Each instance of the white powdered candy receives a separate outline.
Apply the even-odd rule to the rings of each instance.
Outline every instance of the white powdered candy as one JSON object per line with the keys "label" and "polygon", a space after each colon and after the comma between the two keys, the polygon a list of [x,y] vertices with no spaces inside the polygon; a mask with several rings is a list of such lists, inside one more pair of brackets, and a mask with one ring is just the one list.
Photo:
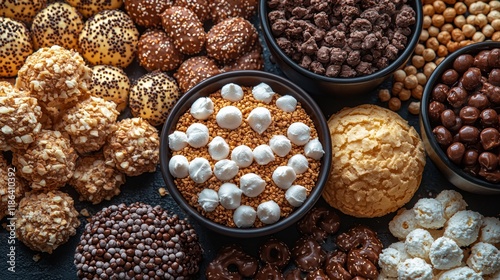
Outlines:
{"label": "white powdered candy", "polygon": [[413,208],[414,214],[415,212],[415,217],[416,221],[421,227],[431,229],[435,229],[443,227],[446,221],[444,214],[444,208],[442,204],[437,200],[433,198],[422,198],[417,201]]}
{"label": "white powdered candy", "polygon": [[258,175],[254,173],[248,173],[240,177],[240,186],[239,186],[243,193],[244,194],[249,197],[255,197],[257,196],[264,191],[266,184],[265,180],[264,180]]}
{"label": "white powdered candy", "polygon": [[282,135],[274,135],[270,140],[269,145],[274,153],[279,156],[281,157],[285,157],[290,151],[292,147],[290,141],[286,136]]}
{"label": "white powdered candy", "polygon": [[237,227],[240,228],[245,228],[250,227],[254,224],[257,214],[254,208],[250,206],[244,205],[242,205],[237,208],[236,209],[233,214],[233,220]]}
{"label": "white powdered candy", "polygon": [[255,107],[249,114],[247,118],[247,122],[248,122],[251,128],[259,134],[261,134],[268,128],[272,121],[271,113],[270,112],[267,108],[261,107]]}
{"label": "white powdered candy", "polygon": [[311,140],[304,146],[304,154],[308,157],[312,158],[316,160],[320,160],[325,152],[324,153],[323,147],[321,143],[318,138],[315,138]]}
{"label": "white powdered candy", "polygon": [[438,237],[432,244],[430,248],[429,257],[431,262],[435,269],[445,270],[460,266],[463,258],[463,252],[461,248],[452,239],[445,237]]}
{"label": "white powdered candy", "polygon": [[208,129],[204,124],[198,123],[193,123],[187,128],[186,133],[187,137],[187,141],[189,145],[195,148],[199,148],[204,146],[208,143],[209,137],[209,133]]}
{"label": "white powdered candy", "polygon": [[292,112],[296,110],[297,102],[297,101],[293,96],[289,95],[285,95],[280,97],[276,100],[276,106],[280,109],[285,112]]}
{"label": "white powdered candy", "polygon": [[477,240],[480,230],[482,223],[482,215],[477,212],[469,210],[463,210],[457,212],[450,218],[446,224],[445,229],[443,236],[448,237],[454,240],[460,247],[467,246],[473,243]]}
{"label": "white powdered candy", "polygon": [[240,110],[236,107],[234,106],[226,106],[222,108],[221,108],[217,114],[216,117],[217,124],[222,128],[230,129],[234,129],[238,128],[241,124],[242,120],[242,114]]}
{"label": "white powdered candy", "polygon": [[177,131],[177,130],[170,134],[169,133],[168,140],[169,148],[174,151],[178,151],[182,149],[188,145],[187,138],[187,136],[185,132]]}
{"label": "white powdered candy", "polygon": [[240,101],[243,97],[244,93],[242,87],[238,85],[233,83],[231,83],[224,85],[221,89],[221,95],[224,99],[235,102]]}
{"label": "white powdered candy", "polygon": [[220,186],[218,193],[220,203],[224,208],[229,209],[235,209],[240,206],[241,202],[241,198],[242,192],[235,184],[231,183],[225,183]]}
{"label": "white powdered candy", "polygon": [[265,165],[274,160],[275,158],[272,149],[267,145],[263,144],[254,148],[253,153],[253,157],[257,164],[261,165]]}
{"label": "white powdered candy", "polygon": [[189,163],[186,157],[182,155],[175,155],[170,159],[169,164],[169,171],[172,176],[176,178],[184,178],[188,176],[189,174]]}
{"label": "white powdered candy", "polygon": [[263,83],[260,83],[252,88],[252,93],[253,95],[256,100],[262,101],[267,104],[269,104],[272,100],[273,96],[275,93],[271,87],[267,84]]}
{"label": "white powdered candy", "polygon": [[230,149],[229,146],[223,138],[219,136],[217,136],[212,139],[208,145],[208,151],[213,160],[221,160],[227,158],[229,154]]}
{"label": "white powdered candy", "polygon": [[199,120],[206,120],[214,111],[214,105],[212,100],[208,97],[200,97],[191,105],[190,112],[193,117]]}
{"label": "white powdered candy", "polygon": [[198,195],[198,202],[204,211],[209,212],[211,212],[215,210],[218,205],[219,201],[218,195],[217,192],[211,189],[203,189]]}
{"label": "white powdered candy", "polygon": [[204,158],[196,157],[198,158],[193,159],[189,164],[189,175],[191,179],[195,182],[200,184],[205,182],[206,181],[212,176],[212,172],[210,164],[208,160]]}
{"label": "white powdered candy", "polygon": [[305,124],[301,122],[295,122],[290,125],[287,130],[287,136],[291,141],[293,143],[300,146],[306,144],[310,139],[310,127]]}
{"label": "white powdered candy", "polygon": [[272,224],[277,222],[280,218],[280,208],[278,204],[272,200],[269,200],[258,205],[257,210],[257,215],[260,221],[261,221],[265,224]]}
{"label": "white powdered candy", "polygon": [[245,145],[242,145],[235,147],[231,153],[231,160],[232,160],[241,168],[247,167],[251,165],[253,161],[253,153],[251,148]]}
{"label": "white powdered candy", "polygon": [[272,175],[272,179],[277,186],[282,189],[288,189],[296,179],[296,174],[293,168],[288,166],[278,166],[274,171]]}
{"label": "white powdered candy", "polygon": [[215,163],[214,168],[214,174],[218,179],[222,181],[226,181],[230,180],[235,176],[236,176],[239,170],[238,166],[237,165],[234,161],[226,159],[223,159]]}
{"label": "white powdered candy", "polygon": [[293,185],[289,188],[288,188],[285,194],[285,198],[289,203],[291,205],[294,207],[298,207],[302,205],[306,199],[307,197],[307,189],[304,187],[300,185]]}
{"label": "white powdered candy", "polygon": [[287,166],[289,166],[293,168],[296,174],[301,174],[307,171],[308,169],[308,161],[306,157],[304,155],[300,154],[297,154],[293,156],[288,160]]}

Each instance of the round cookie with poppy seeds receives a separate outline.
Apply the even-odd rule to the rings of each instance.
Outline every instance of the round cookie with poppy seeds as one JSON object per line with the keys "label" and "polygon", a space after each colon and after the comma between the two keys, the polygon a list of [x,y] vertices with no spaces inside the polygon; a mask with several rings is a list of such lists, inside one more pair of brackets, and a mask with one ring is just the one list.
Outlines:
{"label": "round cookie with poppy seeds", "polygon": [[0,17],[5,17],[24,22],[31,22],[37,13],[47,4],[47,0],[2,0],[0,3]]}
{"label": "round cookie with poppy seeds", "polygon": [[90,91],[90,95],[103,98],[104,100],[112,101],[117,105],[115,109],[121,112],[127,107],[129,93],[131,85],[130,81],[126,73],[121,68],[109,65],[97,65],[92,68],[92,86]]}
{"label": "round cookie with poppy seeds", "polygon": [[77,9],[85,18],[89,18],[94,15],[104,10],[108,10],[119,9],[123,4],[124,0],[66,0],[66,2]]}
{"label": "round cookie with poppy seeds", "polygon": [[[15,77],[29,55],[33,53],[33,48],[29,30],[23,23],[9,18],[0,17],[0,57],[5,58],[0,60],[0,77]],[[4,59],[8,57],[10,59]]]}

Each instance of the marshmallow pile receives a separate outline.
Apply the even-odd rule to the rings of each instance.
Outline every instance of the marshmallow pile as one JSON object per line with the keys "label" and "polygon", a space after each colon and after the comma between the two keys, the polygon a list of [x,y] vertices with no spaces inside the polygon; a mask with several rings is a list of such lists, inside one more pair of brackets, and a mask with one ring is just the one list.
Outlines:
{"label": "marshmallow pile", "polygon": [[453,190],[444,190],[434,198],[421,198],[412,209],[401,209],[389,224],[389,231],[400,240],[382,251],[379,257],[379,264],[381,271],[379,279],[430,279],[444,280],[453,279],[500,279],[500,252],[497,248],[500,244],[500,219],[493,217],[484,217],[476,211],[466,210],[467,205],[460,193]]}
{"label": "marshmallow pile", "polygon": [[[298,175],[308,171],[310,160],[320,160],[324,153],[323,147],[318,138],[311,137],[311,127],[301,122],[290,123],[284,135],[274,135],[266,142],[251,148],[243,143],[234,147],[230,147],[228,140],[216,135],[212,135],[204,122],[213,117],[220,129],[237,130],[245,121],[252,130],[261,135],[273,124],[272,112],[262,105],[243,112],[237,105],[244,97],[244,91],[241,86],[231,83],[223,86],[220,91],[221,97],[232,104],[215,110],[214,101],[209,97],[199,97],[192,105],[189,111],[193,118],[200,121],[188,126],[185,132],[176,130],[168,136],[170,150],[177,152],[187,147],[207,149],[210,158],[196,157],[190,161],[183,155],[178,153],[170,159],[168,169],[174,178],[189,178],[198,184],[202,184],[215,177],[219,183],[214,189],[210,182],[198,195],[198,202],[203,211],[209,212],[214,211],[219,205],[226,209],[233,210],[233,220],[236,226],[242,228],[253,226],[257,218],[264,224],[272,224],[280,219],[280,206],[273,200],[264,201],[256,207],[241,204],[242,196],[253,198],[263,193],[267,185],[274,184],[285,191],[285,200],[293,207],[300,207],[307,198],[308,191],[304,186],[294,183]],[[274,99],[275,92],[268,84],[260,83],[252,88],[253,98],[267,105],[275,100],[276,108],[288,113],[296,111],[298,102],[292,95],[285,95]],[[267,181],[259,175],[254,173],[239,174],[241,169],[253,165],[264,166],[274,161],[277,157],[290,157],[286,165],[279,166],[273,171],[271,180]],[[302,153],[291,155],[292,145],[300,146],[304,149]]]}

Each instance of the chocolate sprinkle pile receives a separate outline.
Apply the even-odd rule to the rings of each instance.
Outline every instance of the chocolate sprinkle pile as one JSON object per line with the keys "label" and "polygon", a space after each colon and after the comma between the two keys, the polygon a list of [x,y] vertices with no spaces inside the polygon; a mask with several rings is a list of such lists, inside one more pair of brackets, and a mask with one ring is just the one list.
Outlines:
{"label": "chocolate sprinkle pile", "polygon": [[82,279],[189,279],[198,272],[202,253],[197,234],[190,224],[184,219],[180,219],[176,214],[172,214],[158,206],[153,207],[143,203],[136,202],[130,205],[123,204],[110,206],[97,213],[86,226],[79,244],[76,249],[74,262],[77,268],[77,276]]}

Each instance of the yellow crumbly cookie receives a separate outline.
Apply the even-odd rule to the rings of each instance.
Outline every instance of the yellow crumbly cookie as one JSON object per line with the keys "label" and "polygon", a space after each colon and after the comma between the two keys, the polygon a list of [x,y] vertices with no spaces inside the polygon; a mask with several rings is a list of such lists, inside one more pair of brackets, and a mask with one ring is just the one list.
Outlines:
{"label": "yellow crumbly cookie", "polygon": [[346,214],[358,217],[379,217],[395,211],[410,200],[420,185],[425,164],[425,154],[422,142],[417,132],[402,118],[396,113],[384,108],[374,105],[367,104],[351,108],[345,108],[330,117],[328,123],[330,131],[332,144],[332,167],[329,179],[323,192],[323,197],[330,205]]}

